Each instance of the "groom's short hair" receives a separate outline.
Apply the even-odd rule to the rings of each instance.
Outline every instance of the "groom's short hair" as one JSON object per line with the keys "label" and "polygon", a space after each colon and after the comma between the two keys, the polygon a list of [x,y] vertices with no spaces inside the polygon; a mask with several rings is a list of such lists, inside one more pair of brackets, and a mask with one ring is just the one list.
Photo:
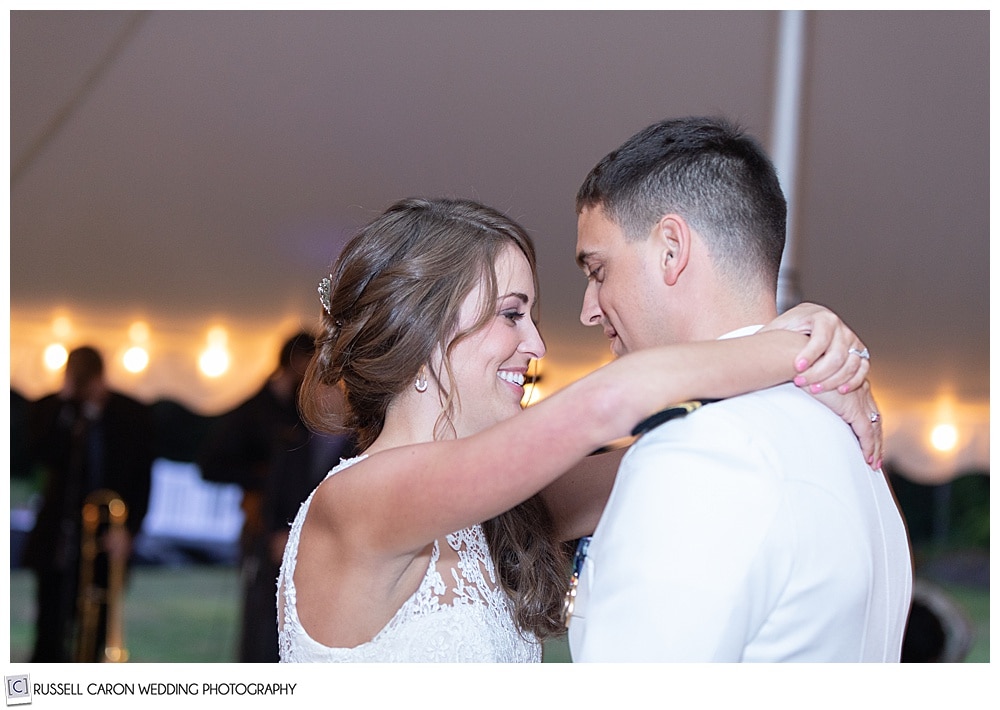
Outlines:
{"label": "groom's short hair", "polygon": [[703,237],[716,264],[732,277],[763,279],[775,289],[785,238],[787,207],[774,166],[760,144],[737,125],[723,118],[690,117],[660,121],[642,130],[604,158],[589,172],[576,197],[576,212],[600,206],[605,217],[621,228],[627,239],[644,240],[663,214],[678,213]]}

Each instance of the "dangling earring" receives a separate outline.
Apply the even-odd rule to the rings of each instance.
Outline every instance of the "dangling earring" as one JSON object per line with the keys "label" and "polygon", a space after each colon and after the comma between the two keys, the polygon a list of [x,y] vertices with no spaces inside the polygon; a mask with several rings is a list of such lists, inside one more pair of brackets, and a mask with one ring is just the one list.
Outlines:
{"label": "dangling earring", "polygon": [[427,390],[428,384],[424,367],[422,366],[418,374],[414,384],[416,391],[422,393]]}

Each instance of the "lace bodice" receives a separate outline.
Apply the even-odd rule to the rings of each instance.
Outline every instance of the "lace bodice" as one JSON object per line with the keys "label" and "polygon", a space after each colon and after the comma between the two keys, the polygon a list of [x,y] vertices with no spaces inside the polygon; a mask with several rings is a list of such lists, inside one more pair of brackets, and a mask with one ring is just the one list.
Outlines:
{"label": "lace bodice", "polygon": [[[315,490],[302,505],[292,524],[277,583],[278,606],[279,650],[281,662],[537,662],[541,659],[541,646],[534,638],[524,639],[513,621],[510,601],[500,587],[481,526],[477,525],[445,536],[445,542],[459,555],[456,566],[439,570],[440,541],[435,540],[427,571],[418,588],[372,640],[352,648],[332,648],[319,643],[306,632],[297,615],[294,576],[300,532]],[[328,477],[363,459],[359,457],[343,461],[329,473]]]}

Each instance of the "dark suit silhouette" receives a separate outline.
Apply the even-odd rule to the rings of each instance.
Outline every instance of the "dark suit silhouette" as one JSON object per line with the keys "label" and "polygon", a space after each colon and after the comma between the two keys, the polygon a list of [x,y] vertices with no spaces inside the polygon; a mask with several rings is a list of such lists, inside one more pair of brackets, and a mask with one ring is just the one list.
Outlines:
{"label": "dark suit silhouette", "polygon": [[[132,538],[140,531],[148,506],[153,456],[150,410],[143,404],[120,393],[110,392],[99,415],[87,417],[82,403],[53,394],[30,404],[28,419],[28,448],[31,459],[44,473],[43,502],[25,546],[22,562],[37,575],[37,607],[36,636],[32,662],[59,662],[71,660],[79,574],[81,514],[84,497],[97,489],[108,488],[117,492],[128,508],[127,528]],[[102,567],[95,574],[106,579],[106,570]],[[102,635],[96,648],[103,649]]]}

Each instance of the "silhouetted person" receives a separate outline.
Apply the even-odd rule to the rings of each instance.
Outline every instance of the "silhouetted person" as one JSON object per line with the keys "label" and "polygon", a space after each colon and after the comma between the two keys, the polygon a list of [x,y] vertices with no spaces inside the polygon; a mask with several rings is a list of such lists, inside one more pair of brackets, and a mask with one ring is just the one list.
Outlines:
{"label": "silhouetted person", "polygon": [[277,577],[290,523],[302,502],[340,458],[354,455],[354,440],[347,437],[328,437],[311,433],[300,419],[297,403],[297,392],[314,349],[313,336],[301,331],[287,340],[281,350],[278,366],[258,392],[219,419],[210,432],[197,459],[203,477],[210,481],[238,484],[243,490],[242,508],[245,516],[240,542],[243,605],[238,658],[239,662],[278,662],[275,598]]}
{"label": "silhouetted person", "polygon": [[[25,548],[23,561],[37,576],[37,605],[36,636],[32,662],[64,662],[73,660],[73,644],[79,612],[77,602],[81,548],[81,520],[84,498],[101,488],[115,491],[128,508],[125,528],[113,527],[99,535],[100,553],[93,568],[97,585],[106,584],[108,557],[125,562],[130,558],[133,538],[140,531],[148,506],[153,456],[150,410],[143,404],[107,387],[101,355],[93,347],[86,346],[73,350],[68,357],[62,389],[31,404],[28,416],[28,449],[32,462],[43,470],[43,501]],[[83,660],[99,660],[104,648],[105,625],[102,612],[94,645],[96,656]]]}

